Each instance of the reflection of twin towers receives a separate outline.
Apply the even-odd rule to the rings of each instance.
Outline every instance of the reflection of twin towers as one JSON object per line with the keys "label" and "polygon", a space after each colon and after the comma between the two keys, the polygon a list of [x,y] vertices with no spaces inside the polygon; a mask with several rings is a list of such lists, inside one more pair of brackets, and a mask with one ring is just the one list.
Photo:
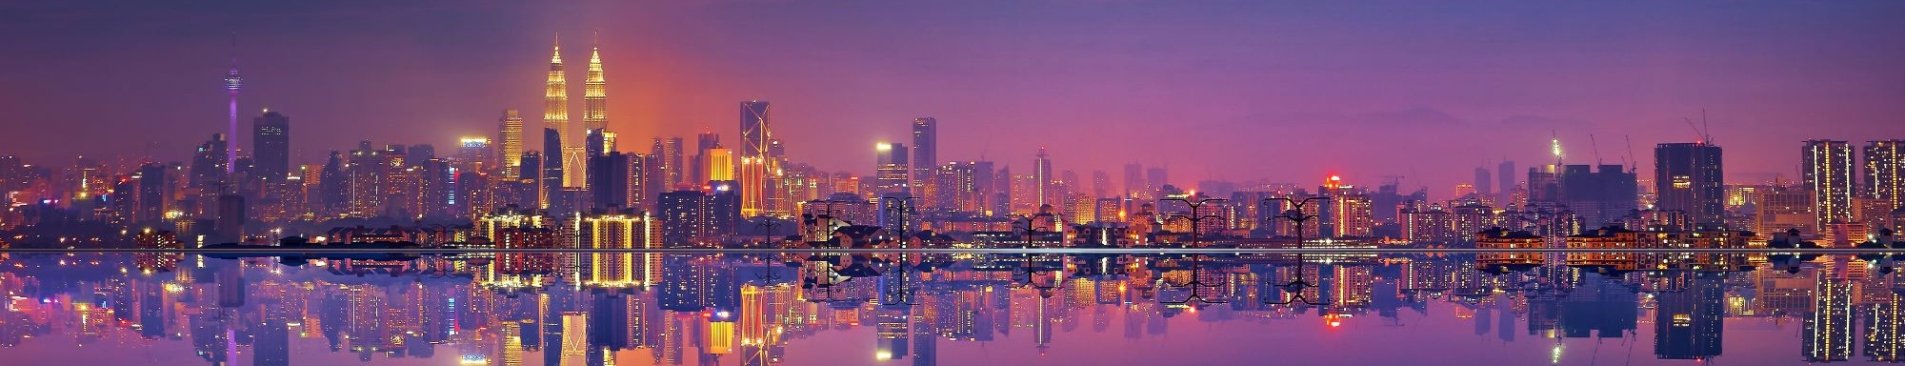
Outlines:
{"label": "reflection of twin towers", "polygon": [[[586,181],[585,163],[588,156],[603,153],[594,149],[608,150],[608,146],[613,146],[613,134],[606,132],[606,87],[598,45],[591,44],[591,54],[584,85],[582,129],[578,130],[570,123],[567,79],[561,55],[559,35],[554,46],[546,83],[544,111],[545,137],[552,131],[560,139],[558,144],[545,142],[545,146],[559,146],[560,153],[545,150],[545,155],[554,160],[559,157],[559,165],[562,170],[562,187],[582,187]],[[583,136],[592,137],[599,133],[604,142],[600,145],[585,143]]]}

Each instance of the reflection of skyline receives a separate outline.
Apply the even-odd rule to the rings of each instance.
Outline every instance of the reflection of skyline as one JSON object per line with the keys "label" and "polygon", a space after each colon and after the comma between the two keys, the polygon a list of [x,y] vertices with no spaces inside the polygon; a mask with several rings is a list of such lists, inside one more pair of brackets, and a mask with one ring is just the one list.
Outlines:
{"label": "reflection of skyline", "polygon": [[[948,345],[999,343],[988,347],[1022,347],[1032,353],[1096,348],[1084,334],[1101,334],[1130,342],[1167,341],[1175,331],[1197,332],[1200,326],[1179,328],[1180,324],[1311,323],[1351,332],[1371,332],[1360,325],[1410,327],[1452,318],[1461,324],[1428,337],[1471,333],[1498,343],[1571,343],[1573,338],[1651,340],[1654,359],[1726,359],[1719,344],[1728,333],[1724,318],[1779,317],[1802,323],[1801,355],[1817,361],[1849,360],[1855,352],[1872,360],[1896,360],[1899,297],[1875,271],[1847,271],[1809,265],[1796,275],[1770,269],[1751,272],[1665,272],[1604,275],[1552,267],[1501,275],[1479,275],[1464,260],[1402,257],[1304,266],[1323,283],[1318,294],[1341,306],[1316,307],[1265,305],[1246,284],[1297,268],[1289,263],[1251,263],[1249,258],[1204,259],[1204,269],[1231,279],[1216,293],[1232,302],[1199,307],[1173,307],[1159,302],[1177,297],[1164,285],[1155,296],[1137,290],[1139,281],[1189,276],[1185,267],[1166,264],[1129,273],[1068,276],[1050,291],[1016,283],[1014,271],[972,270],[990,259],[981,257],[893,278],[895,266],[867,257],[885,275],[841,281],[831,302],[816,289],[802,288],[787,266],[814,262],[670,255],[659,286],[631,289],[595,288],[559,283],[530,291],[490,287],[464,276],[340,276],[318,266],[288,267],[264,261],[188,260],[171,272],[82,275],[84,268],[49,266],[40,258],[15,258],[22,268],[0,276],[0,289],[15,295],[0,318],[1,353],[23,350],[39,341],[112,346],[111,339],[188,342],[196,358],[208,363],[288,364],[307,356],[293,353],[296,344],[330,344],[329,351],[368,361],[403,358],[454,358],[485,365],[582,365],[635,364],[634,354],[658,364],[763,365],[814,361],[785,358],[812,338],[842,332],[864,334],[869,355],[832,355],[935,365]],[[916,301],[881,303],[890,286],[907,288]],[[129,265],[131,256],[101,256],[100,268]],[[1804,283],[1806,292],[1777,291],[1783,282]],[[1117,257],[1112,262],[1171,263],[1138,257]],[[1788,312],[1786,301],[1804,301],[1803,311]],[[1733,300],[1746,308],[1729,313]]]}

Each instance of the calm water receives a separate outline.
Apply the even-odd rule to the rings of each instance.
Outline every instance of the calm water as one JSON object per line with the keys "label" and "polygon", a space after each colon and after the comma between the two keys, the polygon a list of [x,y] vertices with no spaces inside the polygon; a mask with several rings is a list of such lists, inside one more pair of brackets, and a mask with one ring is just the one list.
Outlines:
{"label": "calm water", "polygon": [[[841,254],[482,253],[420,258],[339,259],[219,258],[183,254],[11,254],[0,260],[0,290],[8,295],[0,321],[0,360],[9,365],[83,364],[234,365],[884,365],[1133,364],[1214,365],[1300,364],[1581,365],[1865,363],[1897,362],[1905,352],[1905,287],[1881,263],[1844,255],[1795,258],[1749,254],[1633,258],[1661,270],[1627,272],[1560,265],[1502,267],[1472,254],[1187,255]],[[1565,254],[1534,254],[1558,264]]]}

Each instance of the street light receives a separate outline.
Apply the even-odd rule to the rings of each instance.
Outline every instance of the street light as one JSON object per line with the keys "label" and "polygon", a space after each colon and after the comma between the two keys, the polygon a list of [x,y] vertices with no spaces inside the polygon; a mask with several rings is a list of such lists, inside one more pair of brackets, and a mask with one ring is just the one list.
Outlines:
{"label": "street light", "polygon": [[1188,218],[1191,222],[1191,235],[1192,247],[1198,247],[1199,231],[1200,224],[1202,220],[1210,218],[1221,218],[1221,216],[1215,215],[1199,215],[1198,211],[1204,205],[1208,203],[1219,202],[1224,202],[1228,199],[1220,198],[1197,198],[1194,200],[1188,196],[1186,197],[1166,198],[1161,201],[1173,201],[1182,202],[1189,206],[1191,210],[1191,214]]}

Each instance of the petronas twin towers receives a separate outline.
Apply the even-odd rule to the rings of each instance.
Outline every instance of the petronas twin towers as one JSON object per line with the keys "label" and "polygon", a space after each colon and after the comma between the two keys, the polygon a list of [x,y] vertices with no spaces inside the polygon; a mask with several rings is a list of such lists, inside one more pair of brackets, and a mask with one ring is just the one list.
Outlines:
{"label": "petronas twin towers", "polygon": [[[546,150],[545,154],[554,155],[559,154],[562,188],[582,188],[586,181],[586,162],[589,155],[604,153],[593,149],[606,149],[613,144],[613,134],[606,131],[606,87],[599,47],[592,45],[584,88],[583,121],[580,131],[570,124],[567,76],[564,69],[558,35],[551,59],[545,91],[544,120],[546,129],[555,132],[560,141],[560,153]],[[603,141],[602,145],[594,145],[587,142],[599,134]]]}

